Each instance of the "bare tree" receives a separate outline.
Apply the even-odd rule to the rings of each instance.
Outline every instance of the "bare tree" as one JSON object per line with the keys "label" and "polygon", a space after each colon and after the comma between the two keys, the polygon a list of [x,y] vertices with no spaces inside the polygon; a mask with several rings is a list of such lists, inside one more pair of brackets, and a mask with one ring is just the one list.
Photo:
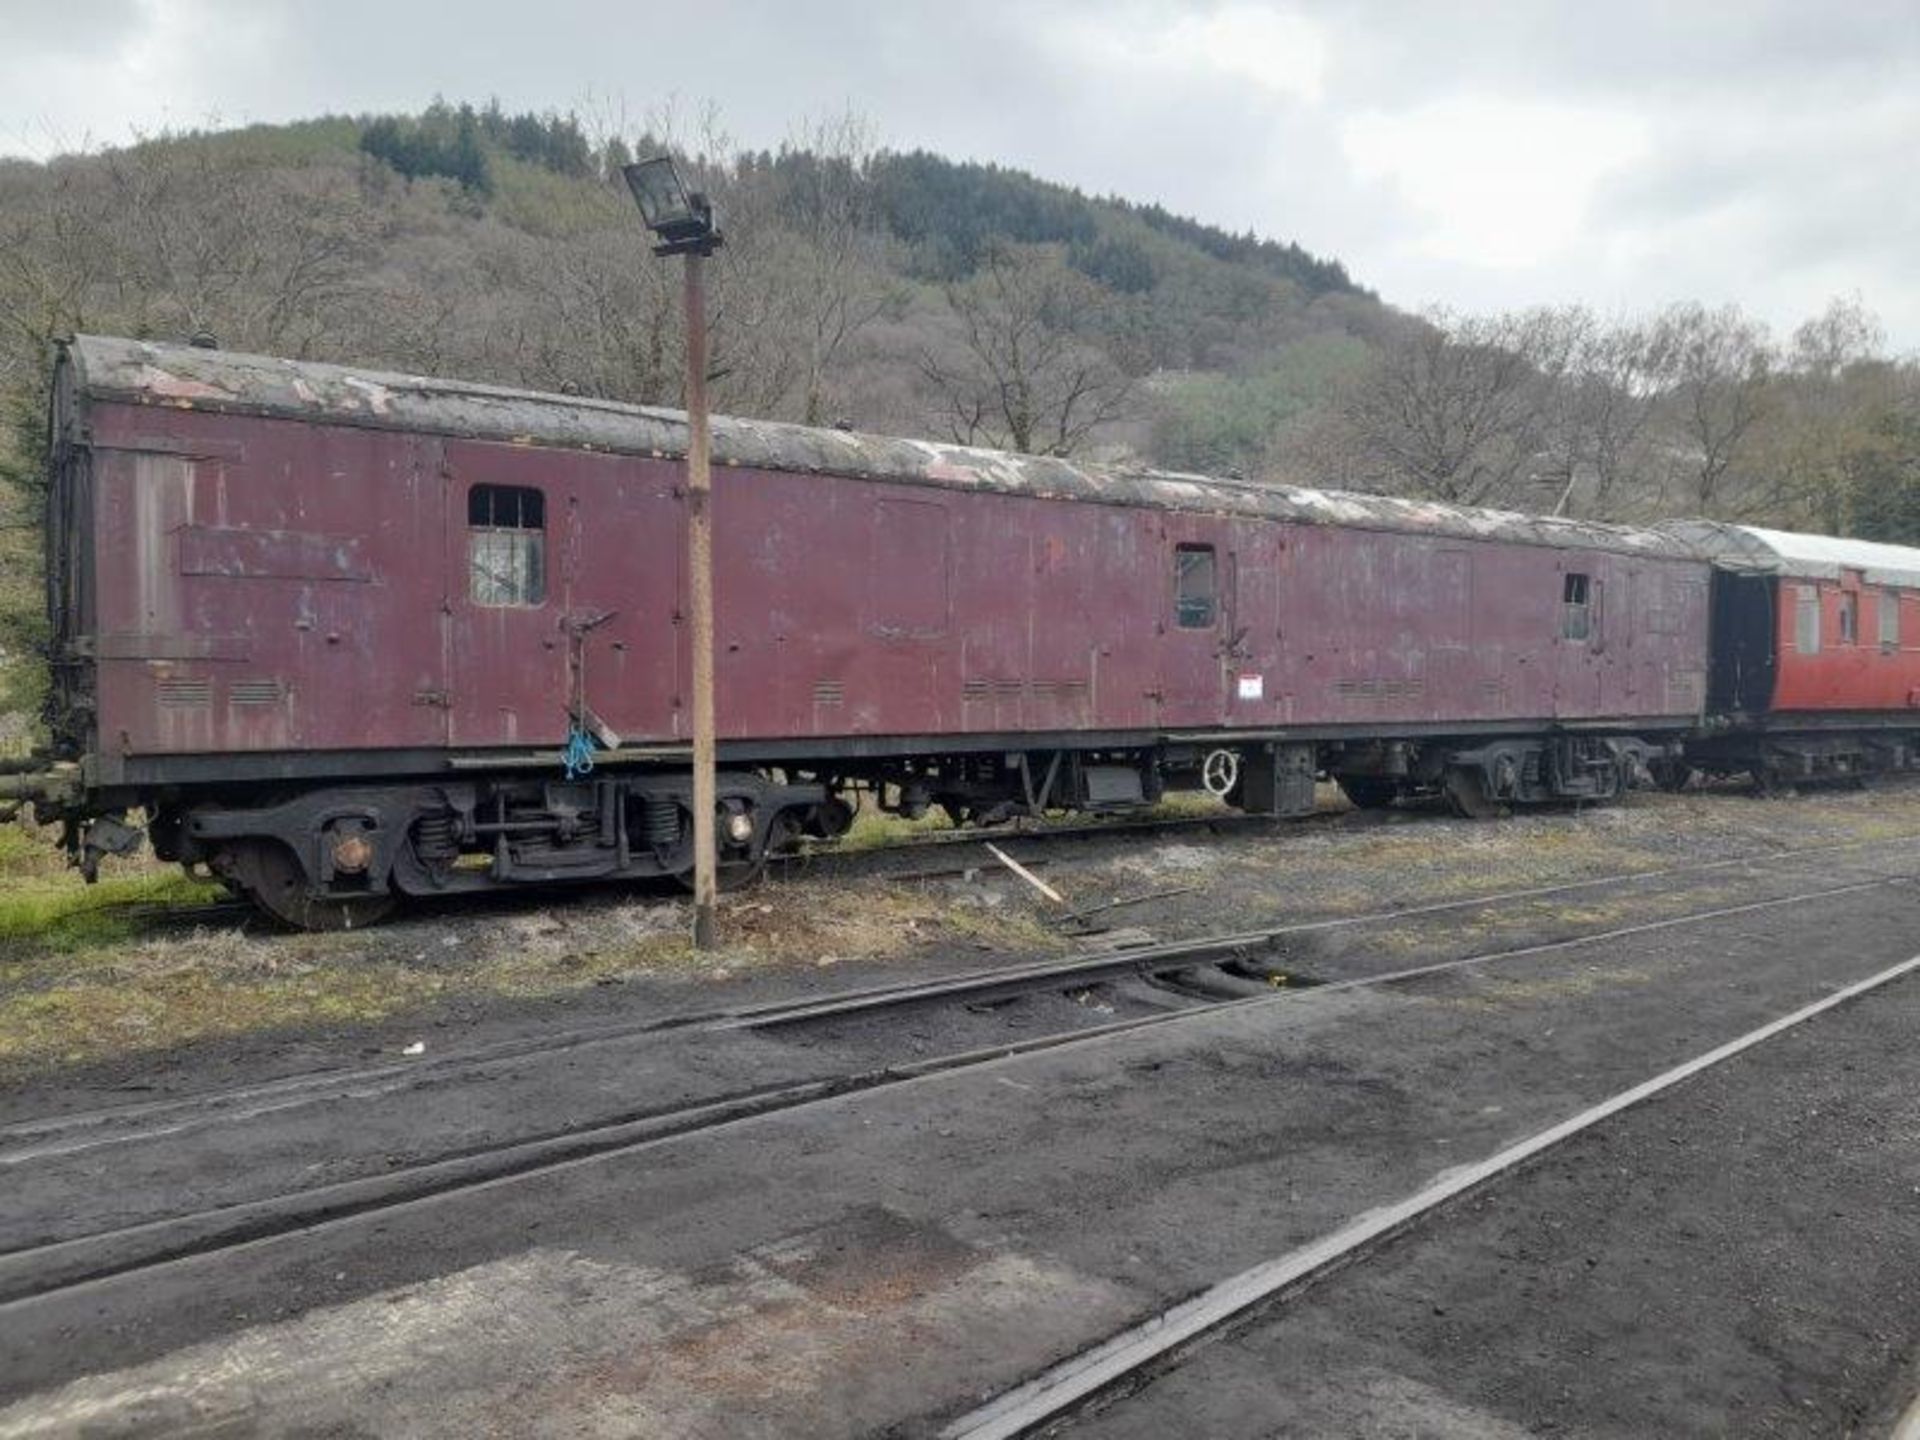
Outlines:
{"label": "bare tree", "polygon": [[1590,512],[1603,518],[1620,518],[1620,492],[1647,472],[1647,440],[1654,411],[1654,391],[1664,362],[1650,327],[1638,320],[1616,322],[1597,331],[1583,352],[1577,376],[1582,398],[1580,408],[1583,447],[1592,478]]}
{"label": "bare tree", "polygon": [[1646,472],[1646,435],[1661,366],[1648,325],[1629,319],[1602,320],[1582,305],[1535,311],[1525,339],[1533,362],[1547,390],[1540,477],[1551,480],[1555,494],[1554,513],[1580,513],[1616,519],[1629,500],[1624,492]]}
{"label": "bare tree", "polygon": [[1672,469],[1683,480],[1685,503],[1699,515],[1716,516],[1750,506],[1756,497],[1731,493],[1755,426],[1768,409],[1770,382],[1778,357],[1766,327],[1731,305],[1711,310],[1695,301],[1669,307],[1652,325],[1652,347],[1659,360]]}
{"label": "bare tree", "polygon": [[1836,300],[1795,330],[1776,388],[1775,402],[1755,446],[1784,521],[1815,525],[1838,535],[1853,533],[1862,453],[1883,443],[1888,432],[1882,421],[1900,405],[1898,372],[1884,360],[1885,331],[1857,297]]}
{"label": "bare tree", "polygon": [[871,167],[877,148],[871,123],[850,110],[806,126],[784,147],[772,166],[783,228],[789,237],[785,282],[799,305],[800,419],[812,426],[828,419],[835,367],[851,341],[901,302],[900,286],[887,273],[889,243],[875,207]]}
{"label": "bare tree", "polygon": [[18,162],[0,162],[0,367],[0,382],[11,383],[32,370],[54,336],[83,327],[94,312],[100,287],[112,275],[118,260],[108,239],[113,203],[84,159],[64,158],[43,168]]}
{"label": "bare tree", "polygon": [[117,256],[115,309],[140,333],[214,332],[224,343],[301,356],[333,352],[373,251],[374,224],[350,178],[336,169],[265,166],[237,161],[212,135],[160,136],[101,157],[112,206],[111,226]]}
{"label": "bare tree", "polygon": [[1374,367],[1346,394],[1339,419],[1354,456],[1354,470],[1373,488],[1403,491],[1461,504],[1517,503],[1524,487],[1534,479],[1546,441],[1548,389],[1534,358],[1541,345],[1539,316],[1460,317],[1438,311],[1405,327],[1385,345]]}
{"label": "bare tree", "polygon": [[648,257],[637,221],[609,196],[607,222],[578,233],[545,238],[503,235],[487,253],[487,264],[476,278],[510,298],[485,338],[490,366],[529,386],[648,404],[675,405],[682,395],[684,338],[678,272]]}
{"label": "bare tree", "polygon": [[958,354],[940,355],[929,349],[922,353],[921,371],[937,395],[943,427],[960,443],[988,443],[1026,453],[1069,454],[1126,408],[1132,382],[1093,338],[1109,301],[1100,288],[1049,252],[997,244],[989,247],[975,275],[945,291],[959,329]]}

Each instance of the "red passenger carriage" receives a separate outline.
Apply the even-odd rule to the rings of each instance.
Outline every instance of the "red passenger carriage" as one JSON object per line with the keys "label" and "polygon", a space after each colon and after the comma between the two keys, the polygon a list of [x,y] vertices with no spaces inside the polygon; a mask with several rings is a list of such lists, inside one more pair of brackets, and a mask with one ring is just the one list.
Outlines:
{"label": "red passenger carriage", "polygon": [[1911,764],[1920,733],[1920,549],[1712,522],[1680,522],[1661,527],[1689,541],[1714,563],[1708,731],[1688,744],[1688,760],[1705,769],[1750,772],[1764,785],[1810,779],[1862,776]]}

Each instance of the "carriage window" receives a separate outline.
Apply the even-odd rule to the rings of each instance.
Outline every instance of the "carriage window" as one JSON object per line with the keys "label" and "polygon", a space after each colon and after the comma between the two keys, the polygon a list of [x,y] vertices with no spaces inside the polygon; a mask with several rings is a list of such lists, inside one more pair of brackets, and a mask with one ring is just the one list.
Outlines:
{"label": "carriage window", "polygon": [[1591,630],[1590,579],[1584,573],[1567,573],[1563,580],[1562,637],[1569,640],[1588,640]]}
{"label": "carriage window", "polygon": [[477,484],[470,489],[468,503],[470,579],[470,597],[475,604],[490,606],[537,606],[544,602],[544,495],[539,489]]}
{"label": "carriage window", "polygon": [[1216,572],[1214,547],[1205,545],[1178,545],[1175,550],[1176,568],[1176,622],[1179,628],[1204,629],[1214,625],[1216,610]]}
{"label": "carriage window", "polygon": [[1858,596],[1853,593],[1842,593],[1839,599],[1838,619],[1839,641],[1840,645],[1852,645],[1857,642],[1858,628],[1857,622]]}
{"label": "carriage window", "polygon": [[1817,654],[1820,650],[1820,601],[1817,586],[1798,586],[1796,598],[1796,651],[1802,654]]}
{"label": "carriage window", "polygon": [[1881,591],[1878,602],[1878,637],[1880,645],[1887,648],[1898,648],[1901,642],[1900,615],[1900,593],[1896,590],[1889,589]]}

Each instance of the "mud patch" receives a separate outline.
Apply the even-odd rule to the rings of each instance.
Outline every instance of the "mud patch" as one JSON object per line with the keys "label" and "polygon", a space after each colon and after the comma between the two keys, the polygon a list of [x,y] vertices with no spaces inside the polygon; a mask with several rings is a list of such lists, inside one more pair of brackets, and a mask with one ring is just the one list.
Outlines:
{"label": "mud patch", "polygon": [[830,1225],[744,1252],[723,1265],[694,1275],[544,1248],[252,1329],[126,1370],[92,1376],[0,1411],[0,1437],[172,1435],[673,1436],[678,1440],[862,1434],[904,1413],[970,1401],[981,1389],[1018,1380],[1032,1360],[1019,1338],[1046,1333],[1064,1354],[1126,1323],[1139,1304],[1116,1286],[1038,1259],[977,1247],[882,1208],[866,1208]]}

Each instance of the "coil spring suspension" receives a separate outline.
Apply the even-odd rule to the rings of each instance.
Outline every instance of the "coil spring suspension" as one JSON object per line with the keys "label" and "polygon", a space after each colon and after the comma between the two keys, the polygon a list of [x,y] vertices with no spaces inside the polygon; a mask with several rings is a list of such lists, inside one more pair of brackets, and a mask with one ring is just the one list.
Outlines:
{"label": "coil spring suspension", "polygon": [[423,862],[431,864],[448,862],[458,857],[458,846],[454,815],[450,812],[443,811],[427,814],[417,821],[414,830],[414,845],[416,853]]}
{"label": "coil spring suspension", "polygon": [[642,844],[658,849],[665,849],[676,845],[681,835],[681,820],[680,807],[672,800],[649,796],[643,800],[640,830]]}

